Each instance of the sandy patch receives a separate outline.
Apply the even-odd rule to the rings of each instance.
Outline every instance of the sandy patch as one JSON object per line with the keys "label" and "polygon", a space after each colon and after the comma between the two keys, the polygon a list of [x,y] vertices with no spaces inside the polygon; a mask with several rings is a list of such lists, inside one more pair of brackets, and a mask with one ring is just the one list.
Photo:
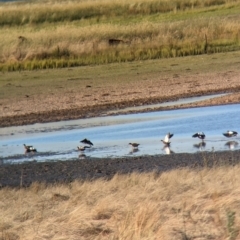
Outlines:
{"label": "sandy patch", "polygon": [[63,89],[48,94],[42,93],[32,96],[31,93],[22,98],[18,98],[10,100],[6,98],[0,101],[0,127],[29,124],[40,122],[47,122],[92,117],[99,116],[106,113],[107,110],[114,110],[121,109],[128,107],[138,106],[165,102],[187,97],[200,96],[209,94],[229,92],[233,94],[200,102],[170,107],[160,108],[157,110],[167,109],[226,104],[236,103],[240,103],[240,70],[228,71],[219,73],[197,74],[191,74],[180,76],[176,74],[171,77],[160,76],[149,79],[134,81],[122,84],[115,84],[114,81],[106,86],[102,86],[86,85],[82,91],[78,89],[65,90]]}

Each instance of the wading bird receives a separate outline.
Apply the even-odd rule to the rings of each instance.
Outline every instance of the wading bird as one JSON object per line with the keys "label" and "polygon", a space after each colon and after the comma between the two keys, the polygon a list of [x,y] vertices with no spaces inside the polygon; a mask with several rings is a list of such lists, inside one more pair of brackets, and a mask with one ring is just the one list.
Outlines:
{"label": "wading bird", "polygon": [[136,143],[130,143],[128,144],[132,146],[132,147],[136,149],[136,147],[137,149],[140,144]]}
{"label": "wading bird", "polygon": [[33,146],[28,146],[25,144],[23,144],[25,149],[25,153],[32,152],[37,152],[37,148],[36,150]]}
{"label": "wading bird", "polygon": [[238,133],[235,131],[229,131],[229,130],[225,133],[223,133],[224,136],[229,138],[232,137],[237,136]]}
{"label": "wading bird", "polygon": [[195,134],[191,136],[195,138],[196,138],[196,137],[202,140],[202,142],[205,138],[206,137],[204,133],[202,132],[197,132],[199,133],[195,133]]}
{"label": "wading bird", "polygon": [[170,138],[172,138],[174,134],[169,133],[165,136],[164,140],[160,140],[167,146],[169,146],[171,142],[170,143]]}
{"label": "wading bird", "polygon": [[89,146],[78,146],[77,148],[78,150],[83,152],[84,151],[88,148],[92,148]]}
{"label": "wading bird", "polygon": [[84,143],[85,144],[89,144],[87,145],[93,146],[93,143],[89,140],[85,138],[86,139],[81,140],[80,142]]}

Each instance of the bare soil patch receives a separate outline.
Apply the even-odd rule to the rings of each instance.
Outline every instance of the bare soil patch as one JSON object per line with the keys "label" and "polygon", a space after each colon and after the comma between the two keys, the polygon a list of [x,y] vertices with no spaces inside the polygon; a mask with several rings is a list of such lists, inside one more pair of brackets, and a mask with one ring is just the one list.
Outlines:
{"label": "bare soil patch", "polygon": [[141,79],[121,83],[113,81],[99,86],[93,84],[89,85],[85,81],[80,90],[78,87],[70,89],[61,88],[57,91],[48,93],[36,93],[32,95],[27,86],[22,86],[22,91],[28,94],[22,97],[0,99],[0,127],[38,123],[100,116],[107,113],[107,111],[121,109],[128,107],[138,106],[165,102],[175,100],[182,98],[219,93],[232,93],[229,95],[200,102],[170,107],[159,108],[154,110],[163,110],[177,108],[182,108],[225,104],[240,103],[240,72],[237,68],[235,71],[227,71],[219,72],[181,75],[165,78],[162,76],[149,75],[148,79]]}

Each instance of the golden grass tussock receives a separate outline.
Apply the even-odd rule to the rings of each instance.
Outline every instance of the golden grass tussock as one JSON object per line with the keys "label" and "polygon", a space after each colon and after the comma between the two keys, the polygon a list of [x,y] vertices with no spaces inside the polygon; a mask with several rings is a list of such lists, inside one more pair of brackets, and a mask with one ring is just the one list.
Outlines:
{"label": "golden grass tussock", "polygon": [[[19,29],[14,36],[8,31],[5,32],[6,38],[1,40],[0,48],[2,53],[1,58],[2,63],[11,62],[13,58],[17,61],[27,61],[35,59],[66,58],[85,58],[86,56],[98,58],[100,62],[110,58],[112,54],[116,60],[118,55],[123,60],[128,58],[129,53],[134,53],[135,58],[141,58],[141,52],[150,53],[147,58],[156,58],[153,56],[166,57],[163,51],[167,52],[167,57],[175,57],[181,55],[192,55],[191,52],[195,50],[204,53],[204,47],[206,44],[205,36],[207,36],[208,46],[208,51],[211,52],[218,46],[224,48],[224,47],[238,45],[238,33],[240,30],[240,24],[235,20],[231,22],[222,20],[220,25],[215,21],[212,22],[203,20],[201,24],[196,21],[191,21],[187,20],[181,22],[165,24],[161,23],[149,23],[137,24],[129,26],[121,26],[106,24],[100,26],[96,26],[78,28],[72,25],[59,26],[54,29],[48,28],[37,31],[30,31],[26,34]],[[126,44],[122,44],[115,49],[108,45],[108,40],[112,36],[117,36],[117,38],[124,39]]]}
{"label": "golden grass tussock", "polygon": [[[134,0],[130,2],[125,0],[112,1],[108,0],[94,1],[90,0],[82,1],[56,1],[51,0],[47,1],[37,1],[5,4],[0,7],[0,25],[8,24],[10,25],[15,24],[40,23],[45,21],[50,22],[77,20],[83,18],[87,18],[104,16],[108,17],[122,15],[127,15],[163,13],[181,10],[182,11],[189,9],[216,6],[227,4],[228,5],[237,1],[235,0],[196,0],[192,1],[186,0],[164,0],[160,1],[154,0]],[[8,11],[8,14],[4,14],[4,9]]]}
{"label": "golden grass tussock", "polygon": [[[38,2],[0,4],[0,70],[14,70],[42,68],[54,68],[95,64],[102,64],[112,62],[120,62],[150,59],[175,57],[238,50],[239,46],[240,18],[239,20],[240,1],[224,0],[197,0],[193,1],[187,0],[183,1],[177,0],[173,1],[167,0],[158,1],[154,0],[137,0],[129,2],[124,0],[112,1],[107,0],[99,1],[50,1]],[[121,40],[121,44],[111,45],[108,39],[116,39]]]}
{"label": "golden grass tussock", "polygon": [[239,174],[240,166],[219,166],[211,169],[207,168],[195,170],[186,168],[174,170],[160,174],[154,173],[134,173],[127,175],[115,175],[111,180],[77,181],[67,184],[59,184],[51,185],[36,183],[25,189],[16,189],[4,188],[0,190],[1,197],[0,208],[1,219],[0,223],[1,239],[113,239],[239,239],[240,209],[240,189],[239,184],[240,178]]}

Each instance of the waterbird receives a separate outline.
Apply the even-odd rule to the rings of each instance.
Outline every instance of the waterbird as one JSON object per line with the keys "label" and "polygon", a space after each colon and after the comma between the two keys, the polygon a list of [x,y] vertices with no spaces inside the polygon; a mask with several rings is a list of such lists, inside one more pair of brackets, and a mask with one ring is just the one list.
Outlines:
{"label": "waterbird", "polygon": [[36,150],[33,146],[28,146],[25,144],[23,144],[25,149],[25,153],[30,152],[37,152],[37,148]]}
{"label": "waterbird", "polygon": [[85,149],[90,148],[90,146],[77,146],[77,149],[80,151],[85,151]]}
{"label": "waterbird", "polygon": [[134,148],[139,148],[137,147],[141,144],[135,143],[129,143],[129,145],[130,145]]}
{"label": "waterbird", "polygon": [[164,140],[160,140],[166,145],[169,146],[171,142],[170,143],[170,138],[172,138],[174,134],[171,134],[170,132],[165,136]]}
{"label": "waterbird", "polygon": [[229,138],[230,137],[238,136],[236,135],[239,134],[235,131],[230,131],[228,130],[227,132],[223,133],[224,136]]}
{"label": "waterbird", "polygon": [[89,144],[87,145],[93,146],[93,143],[89,140],[85,138],[86,139],[81,140],[80,142],[84,143],[85,144]]}
{"label": "waterbird", "polygon": [[197,137],[203,141],[205,138],[206,137],[204,133],[202,132],[197,132],[199,133],[195,133],[195,134],[191,136],[195,138]]}

